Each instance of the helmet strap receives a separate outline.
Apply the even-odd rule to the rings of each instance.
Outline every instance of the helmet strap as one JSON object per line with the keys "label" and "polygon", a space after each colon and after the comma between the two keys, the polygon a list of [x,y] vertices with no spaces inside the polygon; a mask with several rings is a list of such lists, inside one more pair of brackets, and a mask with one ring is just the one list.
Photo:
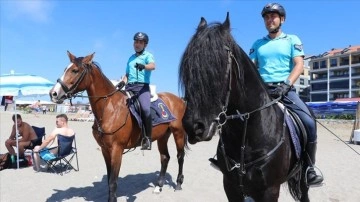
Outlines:
{"label": "helmet strap", "polygon": [[274,34],[278,33],[281,27],[282,23],[280,23],[280,25],[278,27],[268,33],[270,33]]}
{"label": "helmet strap", "polygon": [[137,54],[140,55],[144,52],[145,48],[144,49],[138,52],[136,51]]}

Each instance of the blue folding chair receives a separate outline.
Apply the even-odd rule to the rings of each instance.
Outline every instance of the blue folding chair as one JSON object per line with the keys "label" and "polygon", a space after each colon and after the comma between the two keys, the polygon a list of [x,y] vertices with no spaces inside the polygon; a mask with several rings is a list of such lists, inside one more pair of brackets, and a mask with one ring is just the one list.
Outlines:
{"label": "blue folding chair", "polygon": [[[55,154],[56,158],[50,160],[46,160],[42,158],[46,163],[48,167],[48,170],[51,170],[56,173],[59,174],[63,175],[63,173],[68,172],[70,172],[73,168],[75,171],[79,171],[79,167],[78,160],[76,142],[75,135],[71,136],[69,136],[59,135],[61,134],[57,135],[58,142],[58,146],[56,147],[48,148],[49,152],[50,151],[54,149],[58,149],[58,151],[56,155]],[[76,167],[74,167],[71,163],[74,158],[76,159]],[[41,154],[40,157],[41,159]]]}
{"label": "blue folding chair", "polygon": [[36,141],[31,141],[30,145],[25,147],[25,150],[32,150],[34,147],[42,144],[42,142],[45,138],[46,133],[45,132],[45,127],[41,127],[33,126],[32,127],[34,130],[37,136],[37,137]]}

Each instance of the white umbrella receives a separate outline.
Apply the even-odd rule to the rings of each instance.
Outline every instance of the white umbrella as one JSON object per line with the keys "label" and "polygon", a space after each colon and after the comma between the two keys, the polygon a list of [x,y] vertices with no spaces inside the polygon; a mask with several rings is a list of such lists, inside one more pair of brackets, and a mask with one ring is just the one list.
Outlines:
{"label": "white umbrella", "polygon": [[[4,74],[0,76],[0,96],[14,96],[14,110],[16,115],[16,97],[29,96],[47,95],[52,87],[53,87],[54,83],[42,77],[34,75],[26,74],[16,74],[12,72],[9,74]],[[19,168],[18,139],[18,134],[19,136],[17,125],[17,119],[15,118],[16,133],[17,153],[17,168]]]}

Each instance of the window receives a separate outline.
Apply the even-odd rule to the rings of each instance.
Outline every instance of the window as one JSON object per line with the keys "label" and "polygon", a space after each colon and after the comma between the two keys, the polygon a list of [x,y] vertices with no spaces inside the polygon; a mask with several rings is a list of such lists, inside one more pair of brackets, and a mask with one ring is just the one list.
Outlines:
{"label": "window", "polygon": [[314,62],[313,65],[313,69],[319,69],[319,62]]}
{"label": "window", "polygon": [[349,81],[347,80],[343,81],[332,81],[330,84],[330,89],[349,89]]}
{"label": "window", "polygon": [[304,79],[300,78],[300,85],[304,85]]}
{"label": "window", "polygon": [[342,57],[344,58],[340,58],[340,63],[341,67],[343,65],[349,65],[349,58],[347,57]]}
{"label": "window", "polygon": [[327,90],[327,83],[314,83],[310,86],[312,86],[311,90],[314,91],[318,91]]}
{"label": "window", "polygon": [[330,59],[330,67],[334,67],[337,66],[337,58],[334,58]]}
{"label": "window", "polygon": [[326,61],[327,60],[324,60],[320,62],[320,69],[325,68],[327,68]]}

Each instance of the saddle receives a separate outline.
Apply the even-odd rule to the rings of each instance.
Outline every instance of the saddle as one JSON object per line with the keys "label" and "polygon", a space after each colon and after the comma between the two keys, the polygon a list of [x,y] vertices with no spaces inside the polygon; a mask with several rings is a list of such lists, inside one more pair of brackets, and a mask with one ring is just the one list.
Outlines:
{"label": "saddle", "polygon": [[290,136],[296,153],[297,158],[300,159],[301,154],[305,151],[305,147],[307,143],[307,133],[304,125],[299,117],[295,112],[290,109],[286,108],[284,104],[280,102],[277,102],[278,106],[280,107],[282,111],[285,111],[285,121],[289,129]]}
{"label": "saddle", "polygon": [[[160,124],[170,122],[176,119],[169,109],[165,102],[160,98],[159,98],[157,93],[156,92],[156,86],[152,85],[148,85],[150,86],[150,91],[151,97],[150,101],[151,103],[150,107],[151,109],[152,123],[153,127]],[[128,99],[127,103],[131,113],[136,119],[138,123],[140,128],[143,128],[143,125],[140,113],[140,108],[141,110],[140,104],[136,96],[130,91],[125,91],[126,95],[127,95]]]}

